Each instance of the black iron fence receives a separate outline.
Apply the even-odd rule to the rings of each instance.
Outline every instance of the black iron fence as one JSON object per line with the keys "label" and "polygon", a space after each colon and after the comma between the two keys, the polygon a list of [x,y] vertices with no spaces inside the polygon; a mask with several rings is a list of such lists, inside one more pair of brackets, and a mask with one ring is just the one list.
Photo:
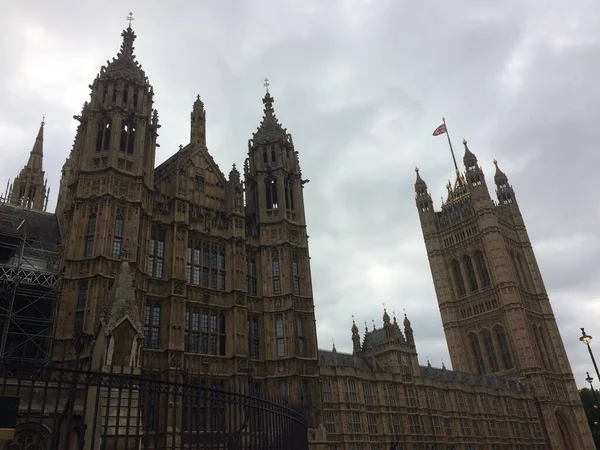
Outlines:
{"label": "black iron fence", "polygon": [[[16,431],[13,440],[6,442],[0,441],[0,450],[48,450],[231,449],[277,449],[306,450],[308,446],[307,424],[301,412],[275,399],[234,391],[229,383],[208,382],[182,375],[180,381],[166,381],[127,367],[105,367],[93,371],[79,368],[74,362],[39,366],[0,361],[0,396],[19,398]],[[249,383],[245,389],[252,390]]]}

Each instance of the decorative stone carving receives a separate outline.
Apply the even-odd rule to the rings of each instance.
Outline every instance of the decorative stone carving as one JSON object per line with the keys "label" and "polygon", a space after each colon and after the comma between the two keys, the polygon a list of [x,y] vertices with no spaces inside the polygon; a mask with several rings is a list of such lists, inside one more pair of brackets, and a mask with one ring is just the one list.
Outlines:
{"label": "decorative stone carving", "polygon": [[103,364],[136,368],[140,366],[140,350],[143,337],[143,325],[139,315],[134,286],[128,260],[124,259],[121,265],[121,270],[114,284],[109,293],[107,305],[111,305],[108,313],[104,312],[101,322],[102,330],[106,339],[106,353]]}

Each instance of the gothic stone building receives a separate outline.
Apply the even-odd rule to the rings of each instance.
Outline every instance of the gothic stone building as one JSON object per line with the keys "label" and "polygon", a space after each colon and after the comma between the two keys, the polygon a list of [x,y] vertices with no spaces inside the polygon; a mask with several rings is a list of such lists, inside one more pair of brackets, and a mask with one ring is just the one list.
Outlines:
{"label": "gothic stone building", "polygon": [[[134,32],[126,29],[119,55],[102,68],[91,86],[90,101],[83,105],[72,150],[63,167],[55,216],[43,211],[49,195],[42,167],[43,122],[27,165],[9,188],[0,214],[40,215],[36,232],[62,244],[62,280],[52,350],[55,358],[71,353],[73,333],[95,334],[100,327],[112,327],[119,312],[125,311],[142,344],[137,365],[158,378],[179,380],[182,372],[193,373],[197,380],[243,380],[252,369],[259,390],[299,402],[307,407],[314,449],[388,449],[393,442],[401,449],[481,448],[486,449],[592,449],[592,443],[563,346],[512,188],[503,173],[497,170],[498,205],[491,200],[482,171],[465,143],[466,176],[457,172],[457,180],[440,212],[435,211],[424,181],[417,175],[416,199],[454,371],[419,365],[413,331],[407,317],[402,327],[384,311],[382,328],[365,331],[362,344],[356,323],[352,325],[353,354],[318,349],[300,166],[292,138],[275,117],[272,95],[265,93],[263,119],[248,143],[243,180],[235,165],[226,177],[206,149],[206,112],[199,98],[194,102],[190,119],[190,142],[155,168],[159,121],[153,102],[154,91],[133,53]],[[100,355],[123,364],[133,359],[113,340],[108,354]],[[2,349],[11,349],[10,335]],[[86,355],[93,360],[94,348]]]}

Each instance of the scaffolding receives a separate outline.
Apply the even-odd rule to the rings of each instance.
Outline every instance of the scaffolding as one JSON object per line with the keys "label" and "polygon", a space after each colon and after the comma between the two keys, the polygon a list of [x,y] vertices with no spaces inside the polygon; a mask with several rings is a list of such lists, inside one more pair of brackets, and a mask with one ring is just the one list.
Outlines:
{"label": "scaffolding", "polygon": [[61,257],[60,236],[56,215],[8,204],[0,197],[0,361],[42,362],[49,359],[55,327],[61,279]]}

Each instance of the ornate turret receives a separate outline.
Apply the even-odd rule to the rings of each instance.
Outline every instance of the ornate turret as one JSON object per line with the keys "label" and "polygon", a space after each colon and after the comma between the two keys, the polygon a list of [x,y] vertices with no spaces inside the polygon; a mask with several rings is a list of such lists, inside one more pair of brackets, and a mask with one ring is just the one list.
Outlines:
{"label": "ornate turret", "polygon": [[406,338],[407,343],[411,345],[415,345],[414,339],[413,330],[411,326],[411,323],[405,312],[405,316],[403,324],[404,326],[404,331]]}
{"label": "ornate turret", "polygon": [[353,317],[351,330],[352,332],[353,349],[353,353],[356,354],[360,353],[361,350],[360,337],[358,328],[355,323],[354,317]]}
{"label": "ornate turret", "polygon": [[500,169],[496,160],[494,160],[494,164],[496,169],[494,179],[497,188],[496,193],[497,191],[498,202],[501,204],[513,204],[516,200],[513,188],[508,182],[508,179],[505,173]]}
{"label": "ornate turret", "polygon": [[431,197],[428,191],[427,185],[421,177],[419,173],[419,169],[415,168],[416,177],[415,186],[415,197],[418,210],[420,214],[423,213],[434,212],[433,203]]}
{"label": "ornate turret", "polygon": [[463,139],[463,143],[465,150],[463,160],[466,171],[466,181],[471,192],[479,188],[485,189],[472,196],[478,198],[485,196],[489,196],[486,185],[485,176],[482,169],[478,164],[477,158],[470,150],[466,139]]}
{"label": "ornate turret", "polygon": [[43,159],[43,145],[44,127],[45,123],[43,119],[27,163],[14,180],[12,187],[9,187],[8,198],[9,203],[26,208],[38,210],[46,210],[50,190],[47,186],[47,181],[42,167]]}
{"label": "ornate turret", "polygon": [[206,112],[204,108],[204,105],[199,95],[193,105],[193,109],[190,115],[191,116],[190,141],[192,144],[197,145],[206,146]]}

